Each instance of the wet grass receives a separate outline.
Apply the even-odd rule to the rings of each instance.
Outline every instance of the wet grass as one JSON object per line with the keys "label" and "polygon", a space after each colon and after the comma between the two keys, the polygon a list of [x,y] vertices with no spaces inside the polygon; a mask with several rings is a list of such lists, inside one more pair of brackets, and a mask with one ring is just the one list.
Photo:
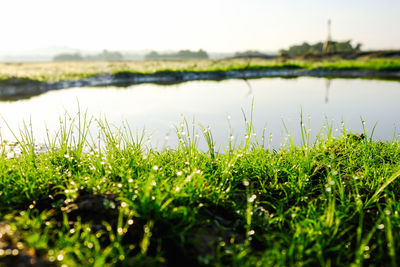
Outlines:
{"label": "wet grass", "polygon": [[[351,134],[344,128],[341,136],[333,138],[329,125],[314,143],[310,143],[310,132],[302,125],[302,145],[296,147],[290,141],[279,150],[269,149],[266,136],[255,136],[251,121],[246,123],[247,131],[237,146],[232,141],[224,151],[216,151],[210,128],[199,128],[185,121],[175,128],[180,144],[173,150],[153,150],[145,146],[145,136],[133,132],[126,126],[115,130],[105,121],[93,122],[84,115],[79,114],[76,118],[62,120],[58,134],[47,141],[48,153],[35,154],[32,134],[28,126],[17,137],[22,151],[20,156],[4,151],[0,155],[0,265],[10,266],[29,262],[44,266],[125,266],[206,266],[276,266],[386,265],[398,266],[400,262],[400,206],[398,200],[400,193],[399,169],[400,147],[398,141],[386,142],[374,141],[365,133],[359,135]],[[91,123],[98,123],[100,139],[91,138],[88,129]],[[196,147],[201,138],[208,143],[208,151],[201,151]]]}
{"label": "wet grass", "polygon": [[6,83],[13,79],[28,79],[25,81],[52,82],[68,80],[76,80],[104,74],[146,74],[190,72],[211,72],[239,70],[266,70],[289,69],[305,69],[309,70],[313,69],[332,70],[361,70],[384,71],[400,71],[400,59],[383,59],[320,61],[288,60],[273,60],[252,58],[254,59],[235,59],[213,60],[160,61],[117,62],[58,62],[36,63],[0,63],[0,82]]}

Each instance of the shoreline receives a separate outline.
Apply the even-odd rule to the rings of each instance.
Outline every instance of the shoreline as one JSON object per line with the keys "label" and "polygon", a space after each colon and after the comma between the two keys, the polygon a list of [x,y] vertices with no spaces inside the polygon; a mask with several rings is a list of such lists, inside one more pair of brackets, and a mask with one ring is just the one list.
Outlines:
{"label": "shoreline", "polygon": [[0,83],[0,100],[14,100],[26,98],[44,93],[48,91],[64,89],[76,87],[97,86],[128,85],[147,83],[166,84],[170,84],[201,80],[208,81],[218,81],[232,79],[279,78],[277,77],[288,78],[308,77],[327,78],[358,78],[387,79],[400,80],[400,71],[382,71],[357,69],[353,70],[326,70],[317,68],[315,69],[279,69],[241,70],[219,71],[170,71],[150,73],[145,73],[121,72],[114,74],[103,74],[81,79],[52,82],[43,82],[26,79],[13,79]]}

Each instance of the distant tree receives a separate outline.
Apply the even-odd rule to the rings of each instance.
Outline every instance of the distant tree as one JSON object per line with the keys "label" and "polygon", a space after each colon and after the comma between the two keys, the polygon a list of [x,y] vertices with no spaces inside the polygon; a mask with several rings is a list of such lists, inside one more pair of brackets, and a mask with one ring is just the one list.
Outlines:
{"label": "distant tree", "polygon": [[335,50],[339,52],[353,52],[355,50],[352,46],[350,42],[351,42],[349,39],[348,41],[342,42],[335,42],[334,44],[336,49]]}
{"label": "distant tree", "polygon": [[261,57],[266,56],[265,54],[260,52],[256,50],[246,50],[248,51],[240,52],[236,52],[234,55],[234,57],[255,57],[259,56]]}
{"label": "distant tree", "polygon": [[361,43],[357,43],[357,44],[354,49],[358,52],[361,51],[362,44]]}
{"label": "distant tree", "polygon": [[150,53],[146,54],[144,58],[146,59],[144,60],[158,60],[160,59],[160,55],[155,51],[151,51]]}
{"label": "distant tree", "polygon": [[83,59],[83,58],[80,53],[71,54],[65,53],[61,54],[59,54],[53,57],[53,61],[82,61]]}
{"label": "distant tree", "polygon": [[152,51],[149,53],[145,55],[145,59],[148,60],[171,60],[192,59],[205,59],[209,58],[207,53],[203,50],[201,49],[196,52],[196,51],[185,50],[181,50],[175,53],[160,54],[154,51]]}
{"label": "distant tree", "polygon": [[56,55],[53,59],[53,61],[119,61],[123,60],[123,57],[121,53],[117,52],[113,52],[105,50],[103,50],[103,52],[98,54],[83,56],[82,55],[78,53],[72,54],[62,54]]}
{"label": "distant tree", "polygon": [[123,58],[122,54],[118,52],[114,52],[106,50],[103,50],[102,53],[91,55],[85,57],[85,60],[90,61],[119,61],[123,60]]}

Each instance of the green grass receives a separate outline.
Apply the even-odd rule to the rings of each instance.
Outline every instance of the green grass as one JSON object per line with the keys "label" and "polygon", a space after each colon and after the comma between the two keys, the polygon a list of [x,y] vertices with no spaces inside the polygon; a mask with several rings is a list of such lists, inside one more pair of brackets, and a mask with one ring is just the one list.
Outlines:
{"label": "green grass", "polygon": [[[176,127],[176,132],[180,141],[176,149],[156,151],[145,146],[145,137],[139,133],[134,134],[127,126],[115,130],[105,121],[97,121],[103,146],[95,146],[87,131],[92,121],[83,113],[74,118],[62,121],[56,137],[48,140],[49,152],[38,155],[34,153],[31,130],[26,126],[18,138],[22,148],[22,156],[10,157],[4,150],[0,157],[0,264],[9,265],[25,256],[36,261],[41,260],[67,266],[176,266],[180,263],[185,265],[240,266],[278,266],[387,265],[398,266],[400,246],[400,180],[400,147],[398,141],[386,142],[374,141],[364,133],[360,135],[350,134],[344,128],[341,136],[334,138],[330,127],[310,144],[310,132],[302,125],[302,145],[296,146],[289,142],[279,150],[268,149],[268,139],[254,135],[251,119],[246,122],[247,132],[241,143],[235,147],[231,142],[225,151],[215,151],[215,143],[209,128],[198,128],[186,121]],[[199,138],[204,138],[210,148],[204,152],[198,149]]]}
{"label": "green grass", "polygon": [[289,69],[305,69],[309,70],[313,69],[334,70],[361,70],[384,71],[400,71],[400,59],[337,60],[333,61],[326,60],[322,61],[288,60],[288,61],[260,59],[225,59],[223,60],[197,60],[175,61],[150,61],[128,62],[58,62],[36,63],[0,63],[0,82],[4,83],[8,83],[17,79],[28,82],[52,82],[68,80],[76,80],[104,74],[128,75],[135,74],[156,74],[168,72],[172,74],[184,72],[211,72],[239,70],[266,70]]}
{"label": "green grass", "polygon": [[365,61],[359,60],[341,60],[334,62],[324,62],[315,65],[325,70],[361,70],[384,71],[400,71],[400,60],[396,59],[370,59]]}

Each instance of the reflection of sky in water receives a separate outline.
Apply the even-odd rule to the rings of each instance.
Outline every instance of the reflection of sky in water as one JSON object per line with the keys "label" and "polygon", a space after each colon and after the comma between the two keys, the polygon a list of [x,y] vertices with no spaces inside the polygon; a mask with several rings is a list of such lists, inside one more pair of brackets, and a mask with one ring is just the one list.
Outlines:
{"label": "reflection of sky in water", "polygon": [[[97,118],[105,115],[109,122],[117,126],[126,119],[133,130],[145,128],[152,136],[153,144],[159,146],[165,144],[165,134],[169,132],[171,136],[167,144],[172,147],[176,145],[174,130],[171,126],[182,121],[183,116],[191,122],[194,118],[197,125],[210,126],[218,145],[226,146],[229,134],[228,114],[231,118],[231,125],[236,140],[243,140],[244,132],[244,122],[242,109],[250,119],[251,103],[254,98],[254,114],[253,119],[257,135],[261,137],[262,129],[266,125],[266,133],[273,133],[273,146],[278,146],[282,141],[285,134],[283,123],[294,133],[296,142],[300,140],[299,124],[301,109],[306,122],[310,116],[311,135],[315,136],[327,119],[338,128],[342,119],[352,132],[362,132],[361,116],[366,122],[367,131],[370,132],[374,124],[378,122],[374,135],[376,139],[390,140],[393,136],[396,127],[400,126],[400,83],[384,81],[337,79],[331,81],[328,90],[326,79],[310,78],[287,79],[273,78],[275,79],[239,80],[231,80],[220,82],[198,81],[168,86],[160,86],[148,84],[136,85],[126,88],[76,88],[50,92],[30,99],[13,102],[0,102],[0,113],[15,131],[24,120],[28,122],[31,117],[36,140],[40,142],[45,139],[45,125],[53,132],[57,129],[59,116],[63,116],[65,110],[73,115],[77,113],[78,100],[82,111],[87,109],[90,114]],[[3,140],[13,138],[1,121]]]}

